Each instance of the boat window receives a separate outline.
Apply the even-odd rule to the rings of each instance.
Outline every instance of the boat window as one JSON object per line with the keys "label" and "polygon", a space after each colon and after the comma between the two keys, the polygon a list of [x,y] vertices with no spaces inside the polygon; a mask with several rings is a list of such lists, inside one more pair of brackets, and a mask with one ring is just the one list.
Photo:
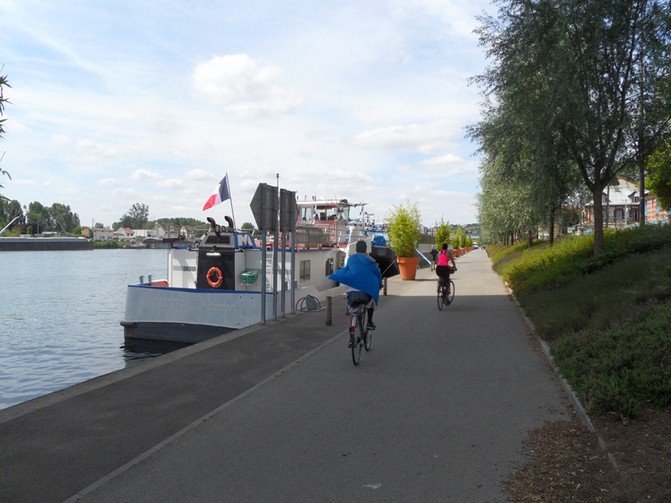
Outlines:
{"label": "boat window", "polygon": [[311,262],[308,260],[301,260],[299,266],[299,278],[301,281],[305,281],[310,280],[310,268]]}
{"label": "boat window", "polygon": [[334,259],[332,258],[327,258],[325,262],[325,276],[327,277],[333,273],[334,271]]}

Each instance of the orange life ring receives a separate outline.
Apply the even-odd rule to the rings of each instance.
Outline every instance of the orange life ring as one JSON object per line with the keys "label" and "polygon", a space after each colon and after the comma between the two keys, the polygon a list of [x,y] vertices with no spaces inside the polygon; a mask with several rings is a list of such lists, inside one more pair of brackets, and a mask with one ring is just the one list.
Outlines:
{"label": "orange life ring", "polygon": [[[215,267],[211,267],[208,271],[206,276],[208,284],[213,288],[217,288],[222,285],[223,279],[223,273],[219,268]],[[216,280],[212,277],[216,275]]]}

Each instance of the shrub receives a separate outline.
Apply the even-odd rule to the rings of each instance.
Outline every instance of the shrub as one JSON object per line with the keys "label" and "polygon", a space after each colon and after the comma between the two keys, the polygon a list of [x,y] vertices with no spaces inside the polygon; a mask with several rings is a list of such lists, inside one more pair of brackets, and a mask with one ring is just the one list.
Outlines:
{"label": "shrub", "polygon": [[615,412],[624,417],[635,417],[643,406],[665,407],[671,404],[671,334],[671,303],[666,302],[639,311],[635,317],[624,321],[616,328],[609,330],[589,329],[562,337],[552,345],[551,350],[563,375],[571,384],[589,409],[598,413]]}
{"label": "shrub", "polygon": [[667,244],[671,244],[671,226],[647,227],[615,231],[607,230],[604,234],[604,249],[599,255],[593,255],[593,236],[568,237],[550,246],[529,248],[520,258],[497,270],[504,278],[516,294],[522,294],[534,291],[542,287],[555,287],[567,284],[574,278],[597,271],[628,255],[658,249]]}
{"label": "shrub", "polygon": [[395,206],[388,217],[388,233],[390,245],[397,257],[415,257],[415,245],[421,234],[420,228],[421,218],[420,212],[415,204],[408,202],[399,206]]}

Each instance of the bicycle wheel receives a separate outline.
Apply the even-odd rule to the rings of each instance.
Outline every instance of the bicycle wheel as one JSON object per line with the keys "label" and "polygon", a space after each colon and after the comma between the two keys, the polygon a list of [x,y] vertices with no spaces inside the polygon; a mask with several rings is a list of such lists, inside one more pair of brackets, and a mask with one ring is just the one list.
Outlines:
{"label": "bicycle wheel", "polygon": [[450,304],[451,304],[454,298],[455,292],[455,287],[454,283],[451,279],[450,282],[450,292],[445,297],[445,303],[449,305]]}
{"label": "bicycle wheel", "polygon": [[362,316],[362,323],[360,328],[362,331],[362,338],[365,350],[368,351],[370,350],[372,343],[373,331],[367,328],[367,314],[365,310]]}
{"label": "bicycle wheel", "polygon": [[437,300],[438,310],[442,310],[444,303],[445,305],[444,289],[440,283],[439,284],[437,292]]}
{"label": "bicycle wheel", "polygon": [[362,323],[361,315],[357,313],[356,318],[356,324],[354,333],[350,332],[351,344],[351,349],[352,361],[355,366],[359,364],[363,343],[360,335],[361,331]]}

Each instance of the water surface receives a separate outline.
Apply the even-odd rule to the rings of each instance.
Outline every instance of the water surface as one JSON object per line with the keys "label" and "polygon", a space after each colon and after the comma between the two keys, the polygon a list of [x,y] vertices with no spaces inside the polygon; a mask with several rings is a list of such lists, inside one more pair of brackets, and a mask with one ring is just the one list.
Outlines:
{"label": "water surface", "polygon": [[152,275],[154,279],[166,278],[167,251],[144,249],[113,250],[0,252],[0,409],[46,394],[131,365],[136,362],[163,353],[165,348],[151,347],[133,351],[124,350],[123,327],[119,326],[124,314],[126,285],[138,282],[139,275]]}

